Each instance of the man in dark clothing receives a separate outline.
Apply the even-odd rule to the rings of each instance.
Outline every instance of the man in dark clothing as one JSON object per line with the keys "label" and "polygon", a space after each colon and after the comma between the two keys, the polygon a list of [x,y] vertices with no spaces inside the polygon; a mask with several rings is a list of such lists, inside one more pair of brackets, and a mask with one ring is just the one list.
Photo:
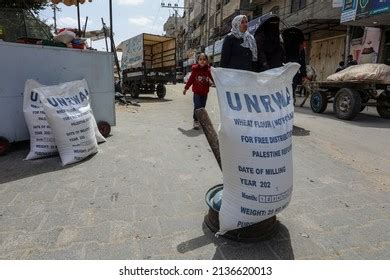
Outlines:
{"label": "man in dark clothing", "polygon": [[344,61],[340,61],[339,63],[339,67],[336,69],[336,73],[342,71],[344,68],[345,70],[345,65]]}
{"label": "man in dark clothing", "polygon": [[261,22],[255,33],[256,45],[257,43],[258,56],[257,71],[262,72],[274,68],[281,67],[285,60],[285,54],[283,46],[280,39],[279,25],[280,21],[279,17],[271,14],[261,18]]}
{"label": "man in dark clothing", "polygon": [[293,81],[292,87],[294,99],[294,105],[295,103],[295,92],[298,86],[302,84],[307,75],[306,68],[306,62],[304,44],[305,39],[303,32],[299,29],[295,27],[291,27],[286,29],[282,32],[283,42],[284,40],[284,46],[286,53],[286,62],[295,62],[300,64],[300,68],[298,73],[294,76]]}
{"label": "man in dark clothing", "polygon": [[355,65],[357,65],[357,61],[353,59],[353,56],[352,55],[348,55],[347,60],[347,67]]}
{"label": "man in dark clothing", "polygon": [[294,76],[293,81],[293,86],[292,84],[293,89],[294,103],[295,105],[295,92],[298,86],[298,85],[302,85],[303,82],[307,75],[306,69],[305,52],[303,45],[303,43],[300,48],[299,56],[296,59],[292,59],[291,61],[288,62],[296,62],[300,64],[300,68],[298,73]]}

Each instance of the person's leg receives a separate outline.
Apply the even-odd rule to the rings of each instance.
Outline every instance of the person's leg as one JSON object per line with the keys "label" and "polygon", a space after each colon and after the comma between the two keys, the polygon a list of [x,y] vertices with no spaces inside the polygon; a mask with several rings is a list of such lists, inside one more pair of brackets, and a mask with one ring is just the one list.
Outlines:
{"label": "person's leg", "polygon": [[296,91],[298,84],[298,79],[299,81],[298,73],[293,79],[292,89],[293,93],[293,103],[295,106],[296,98]]}
{"label": "person's leg", "polygon": [[202,101],[202,105],[201,103],[203,109],[204,108],[206,107],[207,99],[208,96],[206,94],[205,96],[201,96],[202,100],[201,98]]}
{"label": "person's leg", "polygon": [[201,108],[202,108],[202,96],[198,95],[194,93],[193,96],[194,109],[193,116],[194,121],[197,122],[198,120],[197,116],[196,118],[195,110]]}

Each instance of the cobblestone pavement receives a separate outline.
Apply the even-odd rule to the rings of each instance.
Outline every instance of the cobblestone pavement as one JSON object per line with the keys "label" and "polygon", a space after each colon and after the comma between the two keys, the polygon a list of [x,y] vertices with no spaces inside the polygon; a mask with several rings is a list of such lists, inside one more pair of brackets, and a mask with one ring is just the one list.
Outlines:
{"label": "cobblestone pavement", "polygon": [[[84,162],[63,168],[58,157],[32,161],[22,161],[29,151],[26,144],[17,144],[9,155],[0,158],[0,259],[390,259],[390,151],[388,143],[390,136],[390,123],[368,110],[351,122],[338,121],[329,111],[323,115],[313,115],[308,107],[297,109],[295,124],[299,127],[294,138],[294,189],[292,202],[286,210],[278,215],[280,230],[272,240],[256,243],[243,244],[216,237],[202,225],[207,209],[204,199],[205,192],[211,187],[222,182],[222,175],[203,134],[192,129],[192,96],[181,96],[182,85],[168,86],[167,99],[163,103],[155,97],[140,97],[140,106],[117,106],[117,124],[107,142],[101,145],[99,153]],[[216,98],[212,91],[207,108],[216,126],[219,120]]]}

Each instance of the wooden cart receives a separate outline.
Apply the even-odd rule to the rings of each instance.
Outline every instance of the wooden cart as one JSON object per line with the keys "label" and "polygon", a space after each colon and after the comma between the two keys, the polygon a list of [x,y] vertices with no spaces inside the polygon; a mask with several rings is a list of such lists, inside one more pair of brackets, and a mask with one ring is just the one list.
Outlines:
{"label": "wooden cart", "polygon": [[338,118],[346,120],[351,120],[367,106],[375,106],[379,115],[383,118],[390,119],[390,84],[387,84],[380,81],[362,80],[364,81],[333,81],[311,82],[308,87],[311,92],[310,105],[313,112],[318,113],[322,113],[326,110],[328,103],[333,103],[333,110]]}

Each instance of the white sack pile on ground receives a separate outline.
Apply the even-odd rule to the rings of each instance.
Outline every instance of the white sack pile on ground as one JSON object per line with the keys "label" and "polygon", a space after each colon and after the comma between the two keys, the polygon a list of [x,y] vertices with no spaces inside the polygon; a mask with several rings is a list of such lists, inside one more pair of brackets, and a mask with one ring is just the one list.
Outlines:
{"label": "white sack pile on ground", "polygon": [[34,80],[27,80],[25,84],[23,108],[25,118],[27,126],[29,131],[30,137],[30,151],[25,159],[28,160],[46,157],[51,156],[58,154],[57,148],[55,144],[55,139],[46,117],[43,107],[41,103],[37,92],[34,92],[34,90],[44,86]]}
{"label": "white sack pile on ground", "polygon": [[[88,86],[86,80],[75,81],[53,86],[39,87],[36,81],[28,80],[26,84],[24,107],[26,121],[30,132],[31,148],[29,155],[26,159],[30,159],[42,157],[56,153],[56,149],[52,145],[48,145],[48,141],[52,141],[54,136],[56,145],[62,161],[63,165],[74,163],[84,159],[90,155],[97,152],[97,143],[106,141],[98,130],[97,125],[90,106],[90,95]],[[39,137],[46,134],[51,137]],[[48,149],[43,151],[39,149]]]}
{"label": "white sack pile on ground", "polygon": [[370,63],[372,64],[364,64],[351,66],[341,71],[331,75],[327,77],[327,81],[360,81],[365,80],[380,81],[383,83],[390,83],[390,66],[383,64],[376,64]]}

